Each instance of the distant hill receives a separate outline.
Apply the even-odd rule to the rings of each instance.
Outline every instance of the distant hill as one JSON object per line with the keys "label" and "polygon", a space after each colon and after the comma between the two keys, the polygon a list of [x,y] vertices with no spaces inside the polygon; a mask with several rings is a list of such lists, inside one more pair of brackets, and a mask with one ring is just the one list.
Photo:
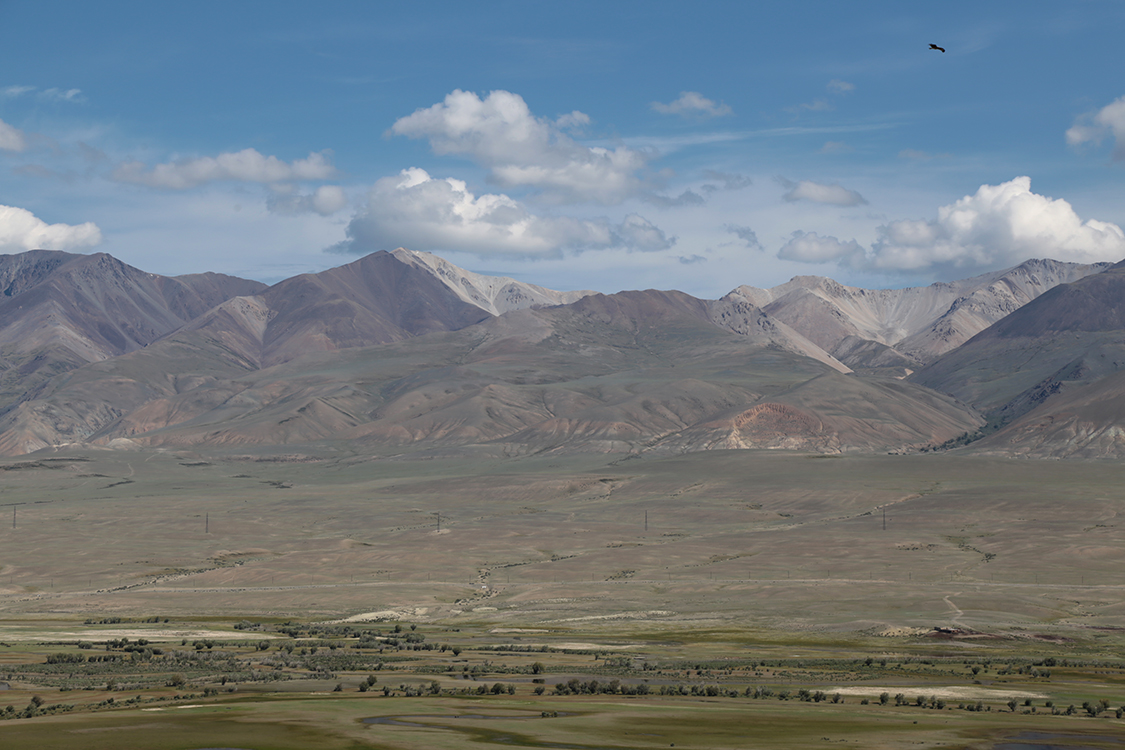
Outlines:
{"label": "distant hill", "polygon": [[184,331],[199,331],[220,340],[256,367],[267,367],[310,353],[392,342],[435,331],[456,330],[491,317],[491,312],[465,300],[430,270],[386,252],[377,252],[345,265],[314,274],[303,274],[282,281],[248,299],[233,299],[186,325]]}
{"label": "distant hill", "polygon": [[[905,383],[865,384],[779,345],[766,330],[739,335],[712,324],[710,303],[681,293],[651,291],[586,296],[569,305],[516,311],[452,332],[436,332],[377,346],[324,351],[262,369],[227,345],[224,332],[193,325],[144,349],[72,372],[0,421],[0,451],[11,453],[76,441],[107,445],[188,446],[277,445],[344,440],[375,452],[469,448],[506,456],[547,451],[679,451],[721,446],[692,438],[690,433],[770,403],[783,404],[806,421],[801,436],[790,439],[742,430],[740,447],[795,447],[828,451],[885,449],[946,440],[981,423],[970,409]],[[824,388],[808,385],[829,374]]]}
{"label": "distant hill", "polygon": [[144,272],[103,253],[84,255],[35,249],[18,255],[0,255],[0,394],[0,408],[24,397],[50,378],[84,364],[99,361],[142,348],[231,297],[255,293],[265,288],[262,283],[214,273],[167,277]]}
{"label": "distant hill", "polygon": [[85,256],[39,251],[0,259],[3,364],[7,399],[0,414],[0,454],[18,454],[67,444],[200,448],[298,446],[355,451],[508,455],[562,452],[672,453],[716,449],[765,448],[822,452],[919,450],[959,441],[983,428],[990,435],[971,449],[1033,455],[1118,456],[1117,383],[1125,358],[1125,264],[1108,268],[1036,260],[972,279],[905,290],[865,290],[805,276],[771,289],[740,287],[719,300],[701,300],[678,291],[564,292],[462,270],[435,255],[401,249],[376,253],[327,271],[289,278],[271,287],[213,274],[167,278],[146,274],[103,254]]}
{"label": "distant hill", "polygon": [[[910,381],[953,395],[985,413],[994,426],[1011,426],[978,446],[998,448],[1007,440],[1014,440],[1026,451],[1030,434],[1039,433],[1037,450],[1047,456],[1068,450],[1051,444],[1050,434],[1066,442],[1071,439],[1054,429],[1031,429],[1024,420],[1046,420],[1056,408],[1065,410],[1072,430],[1106,431],[1113,425],[1125,426],[1114,415],[1118,410],[1113,398],[1116,373],[1125,369],[1125,262],[1104,271],[1052,289],[911,376]],[[1100,410],[1099,417],[1078,427],[1079,413],[1089,417]]]}
{"label": "distant hill", "polygon": [[903,289],[874,290],[845,286],[825,277],[803,276],[771,289],[740,286],[722,299],[743,299],[761,308],[766,314],[805,336],[828,353],[853,369],[900,370],[915,369],[956,348],[982,330],[1052,288],[1107,269],[1108,263],[1086,265],[1047,260],[1030,260],[1015,267],[964,280]]}
{"label": "distant hill", "polygon": [[1061,389],[1032,410],[1015,418],[1007,427],[973,445],[974,450],[1040,458],[1125,458],[1125,371],[1118,371],[1088,383],[1069,383],[1065,390]]}

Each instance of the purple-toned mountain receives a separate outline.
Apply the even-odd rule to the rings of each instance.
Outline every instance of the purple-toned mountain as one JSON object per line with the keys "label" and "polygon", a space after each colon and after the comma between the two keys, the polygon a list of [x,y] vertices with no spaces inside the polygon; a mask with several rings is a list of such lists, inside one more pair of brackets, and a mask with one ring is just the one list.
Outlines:
{"label": "purple-toned mountain", "polygon": [[[1123,270],[1037,261],[975,279],[918,289],[879,291],[845,287],[826,279],[799,279],[770,291],[742,287],[720,300],[701,300],[676,291],[562,292],[463,270],[433,255],[398,249],[318,273],[293,277],[270,287],[211,274],[167,279],[139,271],[104,255],[78,256],[43,251],[8,257],[0,266],[2,289],[0,343],[26,359],[9,356],[6,376],[22,388],[0,415],[0,453],[14,454],[71,443],[123,446],[315,445],[374,452],[439,449],[509,455],[546,451],[676,452],[722,448],[784,448],[820,451],[897,450],[943,442],[984,424],[976,411],[930,387],[1010,418],[1028,412],[1059,391],[1125,368]],[[1010,310],[1017,311],[907,380],[882,378],[879,372],[901,372]]]}
{"label": "purple-toned mountain", "polygon": [[795,448],[832,451],[897,449],[947,440],[981,424],[973,412],[952,400],[898,380],[883,385],[840,374],[826,364],[792,351],[765,326],[737,334],[713,324],[711,303],[679,292],[651,290],[587,296],[570,305],[517,310],[453,332],[434,332],[375,346],[316,352],[264,369],[232,349],[223,331],[191,326],[137,352],[79,369],[0,419],[0,452],[15,453],[68,443],[184,447],[290,445],[377,453],[434,450],[510,455],[546,452],[678,452],[723,447]]}
{"label": "purple-toned mountain", "polygon": [[201,332],[219,339],[257,367],[269,367],[309,353],[393,342],[435,331],[457,330],[491,317],[490,313],[456,295],[432,273],[402,261],[393,254],[381,251],[327,271],[288,278],[250,298],[233,298],[187,325],[184,330]]}
{"label": "purple-toned mountain", "polygon": [[1101,273],[1055,287],[913,375],[910,380],[969,402],[986,414],[993,428],[1005,427],[975,445],[975,449],[1008,451],[1047,456],[1125,456],[1125,446],[1120,437],[1125,431],[1119,407],[1121,371],[1125,370],[1125,261]]}
{"label": "purple-toned mountain", "polygon": [[0,369],[0,406],[11,403],[49,378],[82,365],[110,358],[144,347],[233,296],[256,293],[266,287],[261,283],[213,273],[166,277],[144,272],[103,253],[83,255],[43,250],[36,250],[15,255],[0,255]]}

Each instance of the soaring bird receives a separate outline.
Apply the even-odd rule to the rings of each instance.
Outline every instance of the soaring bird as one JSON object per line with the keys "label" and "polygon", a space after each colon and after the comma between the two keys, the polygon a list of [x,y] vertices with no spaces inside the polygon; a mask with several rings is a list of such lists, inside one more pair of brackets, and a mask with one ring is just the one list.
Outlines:
{"label": "soaring bird", "polygon": [[932,43],[930,45],[929,43],[929,48],[933,50],[938,50],[944,53],[946,51],[944,48]]}

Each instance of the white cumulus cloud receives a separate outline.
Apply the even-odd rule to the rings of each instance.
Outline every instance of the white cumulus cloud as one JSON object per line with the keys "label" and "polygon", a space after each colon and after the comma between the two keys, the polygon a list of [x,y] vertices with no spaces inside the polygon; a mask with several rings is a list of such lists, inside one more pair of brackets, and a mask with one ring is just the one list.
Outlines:
{"label": "white cumulus cloud", "polygon": [[867,202],[858,192],[845,188],[838,184],[825,184],[809,181],[793,182],[779,177],[777,182],[790,189],[782,196],[785,201],[792,202],[803,200],[820,203],[848,207],[867,204]]}
{"label": "white cumulus cloud", "polygon": [[554,122],[534,116],[523,99],[517,94],[500,90],[491,92],[482,100],[476,93],[454,90],[442,102],[397,120],[389,131],[394,134],[428,139],[435,153],[467,156],[490,170],[492,179],[503,186],[537,188],[549,199],[561,202],[591,201],[606,204],[618,203],[636,194],[645,186],[636,173],[645,166],[649,155],[623,146],[613,149],[583,146],[562,131],[562,127],[580,126],[589,123],[589,117],[576,110]]}
{"label": "white cumulus cloud", "polygon": [[1078,118],[1073,126],[1066,131],[1066,139],[1069,145],[1080,145],[1091,142],[1099,144],[1108,136],[1112,136],[1115,141],[1113,160],[1125,160],[1125,95],[1091,115],[1085,115]]}
{"label": "white cumulus cloud", "polygon": [[851,262],[863,256],[865,250],[854,240],[845,243],[832,236],[820,236],[815,232],[795,231],[778,253],[780,259],[809,263],[820,263],[843,260]]}
{"label": "white cumulus cloud", "polygon": [[901,220],[879,227],[877,239],[864,265],[882,270],[910,272],[939,269],[972,271],[1013,265],[1034,257],[1086,263],[1121,260],[1125,255],[1125,233],[1117,225],[1092,219],[1083,221],[1067,201],[1032,193],[1030,177],[1023,176],[998,185],[982,185],[975,194],[938,209],[938,217],[933,220]]}
{"label": "white cumulus cloud", "polygon": [[683,91],[679,98],[667,104],[659,102],[652,102],[650,106],[654,111],[664,114],[675,114],[683,116],[693,116],[716,117],[734,114],[732,109],[724,103],[718,103],[705,97],[698,92],[690,91]]}
{"label": "white cumulus cloud", "polygon": [[345,252],[364,252],[403,246],[418,250],[460,250],[486,255],[552,256],[566,249],[578,250],[620,248],[635,250],[656,250],[670,248],[675,241],[641,216],[632,213],[617,225],[606,219],[589,220],[534,215],[519,202],[504,194],[475,195],[462,180],[433,178],[424,169],[410,168],[395,176],[381,179],[370,190],[366,203],[349,224],[347,231],[348,240],[332,249]]}
{"label": "white cumulus cloud", "polygon": [[252,147],[238,152],[221,154],[216,157],[205,157],[158,164],[150,169],[140,161],[127,162],[117,166],[112,175],[114,180],[176,190],[188,189],[211,181],[236,181],[266,183],[278,183],[299,180],[325,180],[334,176],[336,171],[329,161],[327,152],[313,152],[305,159],[286,162],[274,156],[264,156]]}
{"label": "white cumulus cloud", "polygon": [[22,252],[35,249],[66,250],[95,246],[101,243],[102,239],[100,230],[94,223],[88,222],[80,225],[48,224],[26,209],[0,205],[0,252]]}
{"label": "white cumulus cloud", "polygon": [[0,150],[5,150],[19,152],[26,150],[27,146],[27,141],[22,131],[0,120]]}

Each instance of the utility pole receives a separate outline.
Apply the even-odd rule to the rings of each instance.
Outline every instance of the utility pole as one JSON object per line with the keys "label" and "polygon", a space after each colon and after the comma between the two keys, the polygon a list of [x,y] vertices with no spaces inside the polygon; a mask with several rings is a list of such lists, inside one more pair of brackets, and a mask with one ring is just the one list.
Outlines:
{"label": "utility pole", "polygon": [[205,533],[209,533],[209,513],[205,513]]}
{"label": "utility pole", "polygon": [[882,513],[882,526],[884,532],[886,529],[886,510],[884,506]]}
{"label": "utility pole", "polygon": [[648,529],[648,512],[646,509],[645,514],[645,530],[647,533]]}

